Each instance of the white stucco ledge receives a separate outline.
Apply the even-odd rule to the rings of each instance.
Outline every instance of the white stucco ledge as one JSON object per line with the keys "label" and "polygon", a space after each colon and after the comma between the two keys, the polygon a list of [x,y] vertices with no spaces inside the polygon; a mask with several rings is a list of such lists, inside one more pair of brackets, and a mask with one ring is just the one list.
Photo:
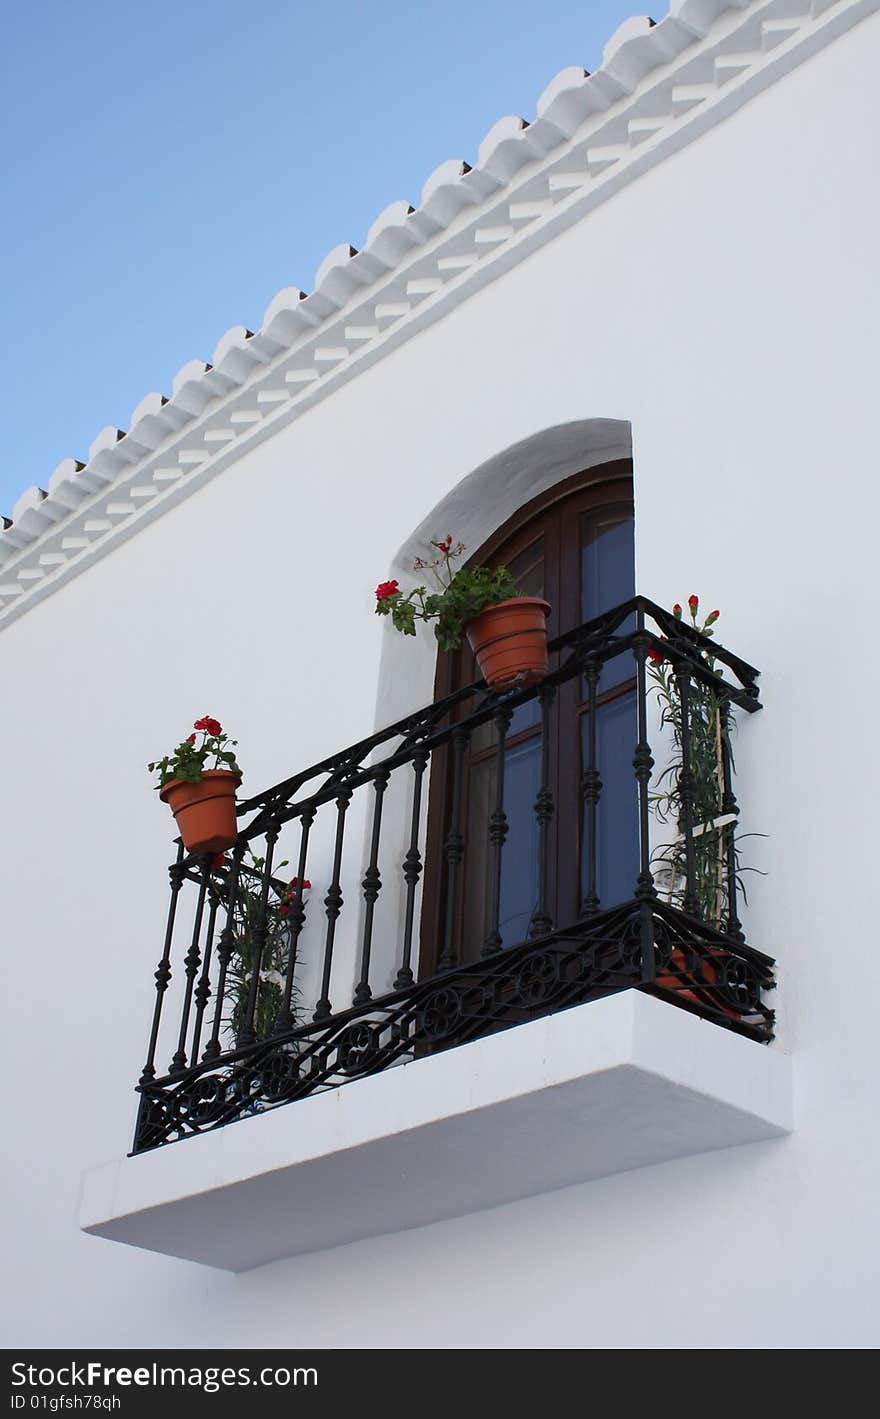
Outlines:
{"label": "white stucco ledge", "polygon": [[629,990],[385,1072],[133,1158],[125,1157],[85,1173],[79,1225],[89,1234],[237,1272],[286,1257],[453,1218],[587,1180],[700,1153],[778,1137],[791,1131],[791,1059],[773,1046],[760,1045],[650,996]]}

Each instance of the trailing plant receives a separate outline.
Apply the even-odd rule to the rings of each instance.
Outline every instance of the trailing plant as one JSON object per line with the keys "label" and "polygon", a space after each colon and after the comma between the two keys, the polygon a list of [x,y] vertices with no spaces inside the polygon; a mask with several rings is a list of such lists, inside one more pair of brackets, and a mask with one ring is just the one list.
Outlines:
{"label": "trailing plant", "polygon": [[[730,773],[735,770],[729,735],[735,726],[732,706],[727,699],[694,677],[689,683],[689,764],[691,780],[692,836],[694,864],[694,889],[700,918],[721,930],[730,917],[730,890],[727,834],[733,832],[735,819],[725,811],[724,756],[727,752]],[[652,649],[649,653],[649,673],[658,693],[661,728],[669,728],[674,745],[672,758],[657,779],[658,789],[651,794],[651,806],[658,823],[673,823],[678,831],[674,840],[655,849],[652,861],[656,878],[672,903],[682,907],[686,892],[686,861],[681,784],[683,745],[681,703],[672,662],[660,652]],[[699,623],[699,597],[691,594],[687,602],[692,628],[711,640],[720,612],[715,609]],[[736,885],[746,899],[741,873],[758,869],[741,868],[737,852],[734,856]],[[702,657],[706,669],[715,672],[715,657],[707,653]],[[683,619],[682,605],[676,603],[672,611],[677,620]]]}
{"label": "trailing plant", "polygon": [[[303,908],[306,900],[303,895],[312,885],[306,878],[300,890],[297,876],[286,883],[272,877],[266,908],[265,933],[259,971],[259,981],[253,1025],[256,1041],[271,1037],[283,1005],[287,971],[293,940],[292,924],[298,901]],[[259,940],[262,909],[262,880],[265,861],[247,848],[239,872],[239,884],[232,915],[233,949],[226,976],[226,1000],[232,1004],[225,1022],[232,1048],[246,1021]],[[294,974],[290,1005],[290,1028],[302,1022],[301,993]],[[224,866],[225,856],[220,854],[214,867]],[[278,868],[288,866],[283,860]]]}
{"label": "trailing plant", "polygon": [[464,544],[449,535],[443,540],[431,540],[435,555],[429,560],[415,559],[413,571],[428,573],[437,590],[421,585],[406,593],[401,592],[397,579],[383,582],[376,587],[376,614],[391,616],[394,627],[404,635],[416,635],[416,621],[435,622],[435,635],[441,650],[453,650],[460,647],[465,625],[487,607],[522,595],[515,579],[505,566],[493,569],[482,567],[468,568],[457,566],[465,550]]}
{"label": "trailing plant", "polygon": [[148,772],[159,774],[159,781],[156,787],[160,789],[173,780],[189,783],[199,782],[205,770],[225,769],[242,776],[234,751],[237,742],[225,734],[219,721],[208,715],[194,722],[193,730],[201,732],[201,743],[196,732],[191,733],[177,746],[173,753],[148,764]]}

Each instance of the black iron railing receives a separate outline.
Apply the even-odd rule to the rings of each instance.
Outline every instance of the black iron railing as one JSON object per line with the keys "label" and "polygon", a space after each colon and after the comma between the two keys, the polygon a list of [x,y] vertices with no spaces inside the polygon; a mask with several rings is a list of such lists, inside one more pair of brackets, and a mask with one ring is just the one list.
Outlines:
{"label": "black iron railing", "polygon": [[[135,1153],[608,993],[636,987],[760,1041],[772,1038],[773,1016],[762,995],[773,986],[773,961],[745,943],[738,915],[739,870],[730,729],[735,710],[758,710],[757,670],[641,596],[552,642],[551,675],[538,686],[494,695],[479,681],[240,804],[240,838],[230,854],[178,858],[170,869],[171,899],[140,1096]],[[622,902],[602,903],[599,891],[603,790],[597,746],[597,694],[617,657],[624,657],[632,709],[631,801],[635,849],[631,887]],[[537,886],[527,929],[513,943],[501,937],[502,873],[510,820],[505,792],[505,738],[516,712],[527,705],[541,727],[537,795],[529,807]],[[678,765],[672,765],[677,811],[663,838],[654,813],[658,770],[650,741],[659,720],[650,666],[661,656],[671,669],[678,710]],[[585,723],[579,771],[553,793],[550,774],[554,701],[577,687]],[[467,751],[478,733],[494,735],[494,782],[487,815],[477,823],[464,791]],[[693,743],[707,706],[715,706],[714,812],[697,823]],[[487,930],[478,944],[461,938],[469,849],[481,834],[486,844],[481,890]],[[582,854],[580,906],[572,920],[555,920],[550,887],[564,852]],[[437,860],[425,862],[426,804],[432,769],[444,776],[446,812]],[[551,827],[567,793],[578,800],[579,842],[552,841]],[[438,875],[430,921],[422,902],[424,867]],[[436,937],[429,975],[417,979],[420,945]],[[666,758],[677,749],[660,730],[658,750]],[[174,1046],[166,1073],[159,1068],[160,1050]]]}

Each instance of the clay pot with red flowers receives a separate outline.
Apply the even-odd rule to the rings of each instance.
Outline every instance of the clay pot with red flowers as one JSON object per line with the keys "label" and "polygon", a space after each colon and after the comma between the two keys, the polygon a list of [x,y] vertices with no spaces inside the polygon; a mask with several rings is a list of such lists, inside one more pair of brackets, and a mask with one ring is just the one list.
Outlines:
{"label": "clay pot with red flowers", "polygon": [[456,650],[466,637],[489,689],[501,691],[535,684],[548,674],[548,660],[546,623],[551,607],[540,598],[521,595],[514,577],[506,568],[466,567],[457,566],[466,548],[450,535],[443,540],[432,540],[433,557],[415,560],[413,571],[428,573],[436,589],[421,585],[404,594],[397,580],[382,582],[376,589],[376,613],[391,616],[394,627],[404,635],[416,635],[416,621],[435,622],[435,635],[441,650]]}
{"label": "clay pot with red flowers", "polygon": [[236,792],[243,776],[234,754],[235,742],[225,734],[219,721],[209,715],[194,722],[194,731],[179,744],[172,754],[148,765],[149,771],[159,773],[158,795],[170,807],[185,848],[189,853],[198,854],[222,852],[234,845],[237,837]]}

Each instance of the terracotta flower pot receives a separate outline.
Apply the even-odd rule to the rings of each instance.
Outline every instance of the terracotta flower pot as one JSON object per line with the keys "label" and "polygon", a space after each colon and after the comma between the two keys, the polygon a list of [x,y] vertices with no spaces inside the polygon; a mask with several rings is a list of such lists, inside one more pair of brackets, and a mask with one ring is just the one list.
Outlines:
{"label": "terracotta flower pot", "polygon": [[548,672],[546,619],[551,609],[547,601],[534,597],[518,597],[487,607],[464,627],[467,638],[483,676],[491,689],[500,690],[534,684],[544,678]]}
{"label": "terracotta flower pot", "polygon": [[160,797],[171,808],[186,849],[192,853],[221,852],[233,846],[237,837],[235,794],[241,780],[240,775],[225,769],[204,770],[200,780],[194,783],[174,779],[165,784],[160,791]]}

